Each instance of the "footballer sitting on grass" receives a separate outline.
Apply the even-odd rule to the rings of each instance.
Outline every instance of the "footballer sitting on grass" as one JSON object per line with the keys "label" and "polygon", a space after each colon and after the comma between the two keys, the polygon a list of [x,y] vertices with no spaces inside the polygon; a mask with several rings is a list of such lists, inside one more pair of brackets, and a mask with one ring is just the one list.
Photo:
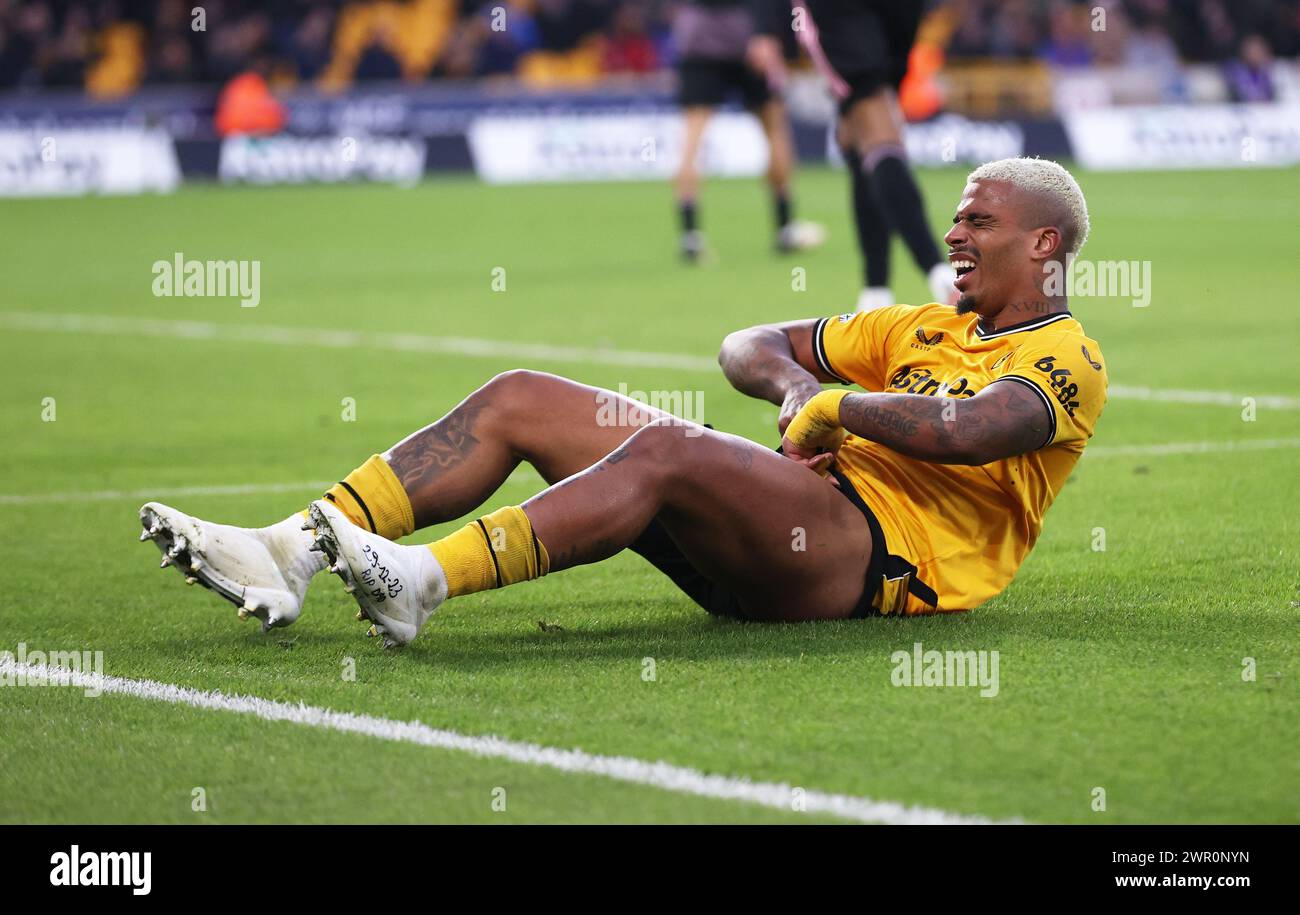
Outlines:
{"label": "footballer sitting on grass", "polygon": [[[386,646],[408,643],[447,599],[525,581],[634,549],[663,571],[708,612],[751,620],[792,621],[969,610],[1002,591],[1033,546],[1047,511],[1086,446],[1106,399],[1107,377],[1099,348],[1070,313],[1064,298],[1043,293],[1049,266],[1080,250],[1090,226],[1083,195],[1068,171],[1049,161],[1008,158],[972,171],[946,240],[957,276],[958,304],[898,305],[858,314],[751,328],[728,335],[719,357],[725,375],[739,391],[781,405],[782,452],[630,402],[619,405],[626,425],[601,423],[619,396],[549,374],[518,370],[496,376],[437,421],[369,459],[302,512],[269,527],[244,529],[207,522],[154,502],[140,509],[144,532],[188,578],[212,589],[269,628],[294,622],[311,578],[327,566],[341,578]],[[426,546],[392,542],[424,527],[468,514],[492,496],[522,460],[534,466],[550,487],[518,506],[501,508]],[[872,394],[822,389],[822,382],[854,383]]]}

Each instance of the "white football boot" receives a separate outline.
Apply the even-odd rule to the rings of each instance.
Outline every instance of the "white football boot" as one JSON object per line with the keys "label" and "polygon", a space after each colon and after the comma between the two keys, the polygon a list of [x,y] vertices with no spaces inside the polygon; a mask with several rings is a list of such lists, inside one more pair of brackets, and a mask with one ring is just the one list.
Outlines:
{"label": "white football boot", "polygon": [[311,552],[311,539],[301,531],[302,516],[297,515],[266,528],[241,528],[208,522],[152,501],[141,508],[139,514],[143,529],[140,541],[153,540],[163,554],[161,567],[175,566],[185,577],[187,584],[201,584],[237,606],[240,620],[254,617],[261,621],[263,631],[291,624],[298,618],[310,578],[325,565],[321,554]]}
{"label": "white football boot", "polygon": [[314,531],[316,548],[322,549],[330,561],[329,571],[339,576],[360,607],[357,618],[373,622],[368,635],[381,637],[385,648],[404,645],[412,641],[426,622],[448,596],[446,575],[428,547],[400,545],[356,526],[334,505],[326,500],[316,500],[309,508],[309,518],[302,529]]}
{"label": "white football boot", "polygon": [[682,259],[688,263],[696,263],[705,258],[708,250],[703,233],[697,229],[682,233],[679,243],[679,251]]}

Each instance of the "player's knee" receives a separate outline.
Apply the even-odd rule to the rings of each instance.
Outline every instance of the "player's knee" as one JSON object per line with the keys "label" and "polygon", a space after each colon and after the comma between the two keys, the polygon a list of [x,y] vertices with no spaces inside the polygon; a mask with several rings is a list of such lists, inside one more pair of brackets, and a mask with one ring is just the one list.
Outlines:
{"label": "player's knee", "polygon": [[648,458],[650,463],[670,474],[685,466],[698,435],[691,435],[692,431],[699,428],[675,417],[661,417],[644,426],[630,437],[627,444],[630,452]]}
{"label": "player's knee", "polygon": [[546,373],[527,369],[513,369],[497,374],[473,393],[470,399],[481,409],[480,420],[498,422],[508,428],[527,416],[536,414],[546,401],[549,386],[560,379]]}
{"label": "player's knee", "polygon": [[558,380],[555,375],[528,369],[517,368],[502,372],[496,375],[478,390],[489,402],[504,407],[522,405],[544,397],[546,389],[551,383]]}
{"label": "player's knee", "polygon": [[713,434],[703,427],[673,416],[665,416],[637,430],[627,441],[628,453],[641,458],[640,464],[662,482],[671,482],[690,476],[693,467],[698,469],[706,455],[706,437]]}
{"label": "player's knee", "polygon": [[487,382],[482,388],[496,390],[503,393],[514,392],[528,388],[538,383],[542,378],[546,377],[544,373],[522,368],[516,368],[499,373]]}

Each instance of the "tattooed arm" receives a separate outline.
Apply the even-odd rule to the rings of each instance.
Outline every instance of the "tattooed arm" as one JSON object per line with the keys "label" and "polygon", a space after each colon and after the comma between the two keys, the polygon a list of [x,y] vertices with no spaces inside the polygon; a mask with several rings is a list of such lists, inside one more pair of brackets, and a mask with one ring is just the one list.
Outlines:
{"label": "tattooed arm", "polygon": [[817,318],[772,325],[762,325],[734,332],[724,339],[718,359],[726,378],[739,392],[782,406],[777,425],[781,433],[806,402],[821,391],[821,381],[834,381],[817,366],[813,353],[812,337]]}
{"label": "tattooed arm", "polygon": [[[1040,396],[1019,382],[992,383],[974,397],[965,399],[909,394],[847,394],[838,404],[838,425],[855,435],[875,441],[916,459],[939,463],[980,465],[1035,450],[1045,444],[1052,424],[1049,409]],[[787,440],[786,449],[802,455],[803,450]]]}

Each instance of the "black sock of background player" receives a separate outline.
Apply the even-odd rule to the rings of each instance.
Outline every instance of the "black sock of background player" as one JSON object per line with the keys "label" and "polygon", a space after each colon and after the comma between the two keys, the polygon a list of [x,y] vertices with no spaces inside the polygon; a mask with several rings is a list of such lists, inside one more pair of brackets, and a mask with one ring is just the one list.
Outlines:
{"label": "black sock of background player", "polygon": [[843,156],[851,176],[852,203],[859,246],[863,263],[864,287],[888,287],[890,272],[890,234],[889,223],[873,189],[870,177],[864,173],[861,159],[851,150],[842,150]]}
{"label": "black sock of background player", "polygon": [[927,272],[942,260],[926,217],[920,192],[905,158],[905,151],[899,146],[885,146],[870,151],[863,158],[864,169],[881,206],[888,217],[890,226],[901,235],[919,268]]}
{"label": "black sock of background player", "polygon": [[692,201],[684,201],[679,204],[681,225],[683,233],[695,231],[697,227],[697,221],[696,204]]}
{"label": "black sock of background player", "polygon": [[790,223],[792,214],[792,207],[788,194],[784,193],[774,193],[773,197],[774,201],[774,211],[777,229],[780,230]]}

